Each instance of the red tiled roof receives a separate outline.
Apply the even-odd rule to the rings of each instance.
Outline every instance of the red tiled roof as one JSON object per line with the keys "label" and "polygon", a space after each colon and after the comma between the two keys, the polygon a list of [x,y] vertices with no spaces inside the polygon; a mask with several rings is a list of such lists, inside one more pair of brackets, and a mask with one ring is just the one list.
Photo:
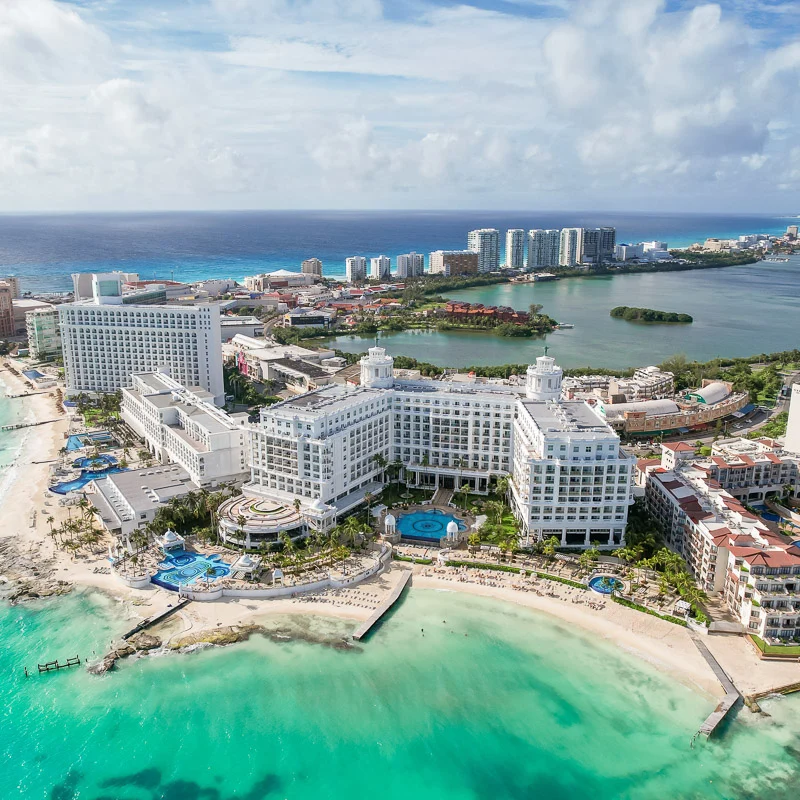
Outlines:
{"label": "red tiled roof", "polygon": [[687,452],[689,451],[694,452],[695,448],[687,443],[685,442],[680,442],[676,443],[666,443],[661,446],[671,451],[676,452]]}

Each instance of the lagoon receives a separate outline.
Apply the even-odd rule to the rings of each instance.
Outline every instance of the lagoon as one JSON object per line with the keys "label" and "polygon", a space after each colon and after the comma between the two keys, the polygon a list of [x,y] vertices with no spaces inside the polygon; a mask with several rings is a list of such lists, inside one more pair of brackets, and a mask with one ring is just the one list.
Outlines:
{"label": "lagoon", "polygon": [[127,627],[117,605],[102,595],[82,593],[24,607],[0,606],[4,642],[0,662],[5,679],[1,687],[0,781],[4,798],[54,798],[58,800],[256,800],[381,797],[390,800],[474,800],[539,797],[553,799],[600,796],[634,800],[699,797],[710,798],[797,797],[799,777],[798,697],[767,700],[768,719],[741,710],[720,739],[689,746],[691,737],[716,701],[680,684],[607,642],[591,640],[541,614],[506,603],[449,592],[413,589],[365,644],[348,650],[332,646],[354,627],[345,621],[303,617],[276,619],[280,638],[255,637],[239,646],[133,660],[100,678],[79,670],[24,679],[21,666],[54,657],[102,652],[111,637]]}
{"label": "lagoon", "polygon": [[[573,323],[575,328],[555,331],[547,336],[527,339],[497,337],[490,333],[411,331],[381,335],[381,343],[391,355],[405,355],[444,366],[458,367],[512,363],[531,363],[546,343],[563,368],[589,366],[619,369],[658,363],[678,352],[703,362],[717,357],[745,356],[791,349],[800,346],[800,256],[793,256],[788,263],[761,262],[746,266],[677,272],[577,278],[531,284],[506,284],[449,292],[449,298],[488,305],[506,305],[525,311],[531,303],[542,303],[545,312],[560,322]],[[647,325],[610,317],[610,310],[619,305],[637,306],[689,314],[695,319],[691,325]],[[346,352],[364,352],[375,339],[369,337],[341,336],[329,341],[330,345]]]}

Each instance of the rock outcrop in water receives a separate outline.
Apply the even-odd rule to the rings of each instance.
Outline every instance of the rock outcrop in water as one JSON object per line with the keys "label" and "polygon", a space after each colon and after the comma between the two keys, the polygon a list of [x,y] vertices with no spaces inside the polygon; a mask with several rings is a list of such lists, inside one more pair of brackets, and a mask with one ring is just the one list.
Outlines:
{"label": "rock outcrop in water", "polygon": [[172,650],[181,650],[201,644],[207,644],[219,646],[224,646],[247,640],[255,633],[265,633],[265,629],[261,626],[253,624],[236,626],[226,626],[189,633],[176,637],[169,642],[168,647]]}

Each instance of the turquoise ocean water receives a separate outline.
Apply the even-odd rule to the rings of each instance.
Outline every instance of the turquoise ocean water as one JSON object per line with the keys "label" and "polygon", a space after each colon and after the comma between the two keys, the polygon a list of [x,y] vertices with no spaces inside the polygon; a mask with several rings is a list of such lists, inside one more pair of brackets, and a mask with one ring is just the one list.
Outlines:
{"label": "turquoise ocean water", "polygon": [[592,642],[529,610],[463,594],[413,590],[367,643],[349,651],[330,646],[352,627],[349,623],[306,618],[282,621],[290,638],[275,640],[260,636],[237,646],[130,661],[102,678],[78,670],[24,679],[21,666],[50,658],[98,652],[126,625],[113,602],[99,595],[77,594],[36,606],[0,609],[4,645],[0,653],[0,796],[52,800],[261,800],[265,798],[410,798],[491,798],[796,798],[800,792],[800,731],[797,724],[798,701],[789,697],[767,703],[770,719],[741,713],[719,740],[688,747],[691,737],[714,703],[604,642]]}

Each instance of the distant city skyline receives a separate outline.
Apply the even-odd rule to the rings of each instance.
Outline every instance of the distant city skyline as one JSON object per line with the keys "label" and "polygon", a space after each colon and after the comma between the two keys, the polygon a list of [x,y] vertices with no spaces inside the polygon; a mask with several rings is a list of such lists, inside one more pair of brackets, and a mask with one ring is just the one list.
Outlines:
{"label": "distant city skyline", "polygon": [[303,209],[508,209],[523,208],[792,213],[800,182],[797,91],[800,56],[796,4],[766,0],[723,0],[715,4],[689,0],[477,0],[141,0],[135,4],[89,0],[4,0],[0,5],[0,101],[6,111],[0,124],[0,211]]}

